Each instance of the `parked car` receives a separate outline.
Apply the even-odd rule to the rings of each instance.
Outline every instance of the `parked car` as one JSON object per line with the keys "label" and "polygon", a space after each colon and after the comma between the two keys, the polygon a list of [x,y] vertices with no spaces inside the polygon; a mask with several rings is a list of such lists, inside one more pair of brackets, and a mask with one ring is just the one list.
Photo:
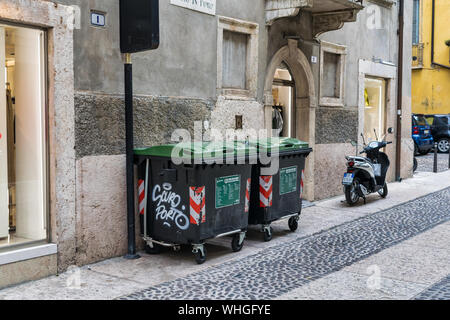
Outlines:
{"label": "parked car", "polygon": [[434,142],[430,125],[427,123],[426,118],[422,115],[414,114],[412,117],[412,137],[414,141],[415,154],[419,153],[423,155],[428,154],[432,150]]}
{"label": "parked car", "polygon": [[427,122],[431,125],[431,129],[434,140],[438,143],[438,151],[442,153],[447,153],[450,149],[450,114],[446,115],[425,115]]}

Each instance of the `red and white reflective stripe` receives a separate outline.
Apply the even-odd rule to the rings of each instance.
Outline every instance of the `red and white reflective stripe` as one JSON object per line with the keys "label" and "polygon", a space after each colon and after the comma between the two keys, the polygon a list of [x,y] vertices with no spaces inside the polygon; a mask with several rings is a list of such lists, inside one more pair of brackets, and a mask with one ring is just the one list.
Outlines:
{"label": "red and white reflective stripe", "polygon": [[248,179],[247,182],[246,190],[245,201],[245,213],[249,212],[250,200],[250,195],[251,179]]}
{"label": "red and white reflective stripe", "polygon": [[139,180],[138,182],[138,186],[139,204],[139,213],[142,215],[144,215],[145,205],[145,181],[143,180]]}
{"label": "red and white reflective stripe", "polygon": [[267,207],[271,207],[272,205],[273,193],[273,177],[271,176],[261,176],[260,179],[260,207],[264,208]]}
{"label": "red and white reflective stripe", "polygon": [[206,222],[206,214],[205,197],[206,191],[205,187],[190,187],[189,194],[190,192],[190,223],[193,224],[198,225]]}
{"label": "red and white reflective stripe", "polygon": [[303,169],[301,174],[300,189],[300,197],[301,199],[303,195],[304,185],[304,171]]}

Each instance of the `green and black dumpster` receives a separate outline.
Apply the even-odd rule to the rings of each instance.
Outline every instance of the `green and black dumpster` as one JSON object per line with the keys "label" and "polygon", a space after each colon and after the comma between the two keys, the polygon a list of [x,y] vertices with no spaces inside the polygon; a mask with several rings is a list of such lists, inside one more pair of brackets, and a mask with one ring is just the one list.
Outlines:
{"label": "green and black dumpster", "polygon": [[149,253],[158,253],[162,247],[171,247],[177,251],[184,245],[191,245],[197,262],[201,265],[206,259],[206,250],[204,245],[206,240],[226,236],[232,236],[232,250],[236,252],[242,248],[248,224],[249,199],[251,172],[250,158],[256,157],[256,150],[243,143],[234,143],[230,146],[220,143],[187,143],[175,145],[165,145],[135,150],[135,162],[138,172],[138,208],[141,219],[141,233],[147,245],[145,250]]}
{"label": "green and black dumpster", "polygon": [[271,241],[273,230],[270,224],[278,220],[285,219],[289,219],[288,225],[293,232],[297,230],[302,207],[302,195],[303,191],[305,160],[312,151],[308,144],[299,140],[290,138],[269,138],[251,142],[250,145],[258,148],[258,164],[254,165],[252,171],[251,199],[250,204],[249,225],[261,225],[265,241]]}

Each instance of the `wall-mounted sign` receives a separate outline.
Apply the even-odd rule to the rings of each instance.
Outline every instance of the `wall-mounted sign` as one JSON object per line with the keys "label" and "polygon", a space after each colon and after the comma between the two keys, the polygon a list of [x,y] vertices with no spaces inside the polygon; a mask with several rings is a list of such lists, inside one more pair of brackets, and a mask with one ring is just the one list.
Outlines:
{"label": "wall-mounted sign", "polygon": [[186,8],[204,13],[212,15],[216,15],[216,0],[170,0],[170,3],[174,5]]}
{"label": "wall-mounted sign", "polygon": [[318,60],[317,56],[311,56],[311,62],[315,64],[319,61]]}
{"label": "wall-mounted sign", "polygon": [[105,14],[97,12],[91,12],[91,24],[95,26],[105,27]]}

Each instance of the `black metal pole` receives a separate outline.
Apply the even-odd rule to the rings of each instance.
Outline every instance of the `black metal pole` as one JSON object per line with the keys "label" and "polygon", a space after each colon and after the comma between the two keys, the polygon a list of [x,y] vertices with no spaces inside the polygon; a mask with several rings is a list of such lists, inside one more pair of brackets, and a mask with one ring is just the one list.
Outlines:
{"label": "black metal pole", "polygon": [[399,23],[399,34],[398,69],[397,96],[397,115],[396,150],[395,180],[400,182],[402,181],[401,174],[401,162],[402,140],[402,123],[403,91],[403,72],[404,34],[404,0],[400,0],[399,7],[399,17],[398,15]]}
{"label": "black metal pole", "polygon": [[126,54],[126,61],[124,65],[125,81],[125,115],[126,137],[126,173],[127,195],[127,214],[128,236],[128,252],[125,258],[128,259],[138,259],[140,256],[136,254],[135,227],[135,205],[134,182],[134,166],[133,162],[134,154],[133,147],[134,149],[133,120],[133,87],[132,83],[133,79],[132,74],[131,54]]}
{"label": "black metal pole", "polygon": [[434,147],[434,157],[433,168],[433,172],[436,173],[438,172],[438,166],[437,168],[438,160],[438,146],[437,142],[435,142]]}

